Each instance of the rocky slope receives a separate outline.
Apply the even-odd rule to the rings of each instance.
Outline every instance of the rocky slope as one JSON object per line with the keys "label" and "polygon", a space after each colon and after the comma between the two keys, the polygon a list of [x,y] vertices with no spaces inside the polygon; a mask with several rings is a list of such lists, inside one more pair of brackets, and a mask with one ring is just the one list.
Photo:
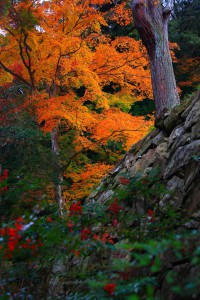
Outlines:
{"label": "rocky slope", "polygon": [[159,176],[160,182],[163,182],[169,192],[157,199],[157,204],[163,207],[167,204],[171,203],[177,209],[186,209],[193,216],[200,219],[200,90],[189,100],[184,102],[180,107],[173,109],[171,113],[167,116],[161,124],[142,140],[135,144],[118,164],[102,182],[98,188],[91,194],[88,200],[93,201],[106,202],[115,192],[121,186],[120,177],[132,178],[139,174],[145,177],[147,173],[154,169],[159,170]]}
{"label": "rocky slope", "polygon": [[[194,230],[200,231],[200,90],[195,95],[185,102],[179,107],[173,109],[171,113],[165,117],[161,124],[141,141],[134,145],[119,163],[101,183],[99,187],[92,193],[88,199],[89,202],[97,201],[101,203],[105,203],[121,190],[124,189],[121,178],[131,179],[139,175],[145,179],[153,170],[158,170],[158,181],[164,184],[166,190],[158,196],[151,200],[151,204],[154,208],[164,210],[171,206],[178,212],[184,212],[188,215],[188,220],[184,225],[185,229],[191,232]],[[187,259],[179,261],[169,253],[164,254],[163,261],[164,267],[158,280],[160,283],[156,296],[160,299],[174,300],[181,299],[171,289],[165,278],[171,269],[178,275],[180,286],[186,277],[191,283],[197,275],[200,274],[200,268],[196,265],[191,265]],[[141,213],[145,213],[144,204],[145,198],[140,198],[136,207],[127,207],[126,210],[134,214],[134,211],[139,209]],[[185,295],[184,299],[200,299],[200,294],[193,293],[189,297]],[[155,188],[151,182],[143,183],[147,184],[149,189]],[[200,245],[200,234],[194,242]],[[174,231],[178,233],[181,228],[175,228]],[[190,247],[192,247],[193,242],[189,242]],[[186,251],[190,252],[189,247]]]}
{"label": "rocky slope", "polygon": [[[147,186],[147,190],[154,191],[155,187],[155,180],[149,180],[148,174],[155,173],[157,178],[156,183],[162,183],[166,187],[154,196],[145,199],[144,194],[134,194],[130,204],[123,202],[123,209],[128,217],[126,221],[130,230],[138,225],[132,222],[133,216],[137,214],[141,216],[147,213],[148,200],[155,211],[166,211],[170,205],[174,208],[175,212],[185,212],[187,216],[187,221],[182,222],[173,229],[175,234],[179,234],[182,229],[188,231],[191,239],[186,240],[183,258],[174,256],[172,249],[170,248],[163,252],[161,259],[162,268],[155,274],[157,282],[157,287],[155,293],[156,299],[167,300],[195,299],[200,300],[200,291],[198,292],[192,288],[192,293],[183,297],[176,294],[171,288],[167,279],[170,270],[176,273],[180,286],[185,286],[184,280],[187,278],[188,282],[193,284],[199,280],[200,269],[198,264],[191,265],[190,256],[200,243],[200,235],[196,234],[192,237],[191,232],[200,230],[200,90],[190,100],[186,101],[179,107],[174,109],[170,114],[166,116],[163,122],[145,138],[133,146],[132,148],[93,192],[85,203],[96,202],[103,204],[119,195],[119,191],[123,191],[126,187],[124,183],[129,182],[130,179],[139,178],[143,185]],[[100,259],[98,254],[94,252],[91,256],[86,258],[82,257],[67,258],[66,265],[61,260],[53,267],[49,294],[56,299],[68,299],[63,296],[64,290],[71,289],[69,279],[65,281],[61,280],[62,276],[72,270],[83,272],[84,271],[90,272],[95,266],[102,267],[102,258],[105,265],[112,265],[112,256],[107,252]],[[133,271],[132,277],[136,278],[141,275],[148,276],[149,269],[145,267],[145,271],[141,268],[142,275],[139,270]],[[129,261],[130,254],[124,259]],[[155,223],[161,221],[158,216]],[[82,286],[78,288],[82,290]]]}

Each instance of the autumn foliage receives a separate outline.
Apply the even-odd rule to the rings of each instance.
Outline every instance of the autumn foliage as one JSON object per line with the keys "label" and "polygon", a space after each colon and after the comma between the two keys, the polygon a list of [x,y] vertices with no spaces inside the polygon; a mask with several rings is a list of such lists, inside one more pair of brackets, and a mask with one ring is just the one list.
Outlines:
{"label": "autumn foliage", "polygon": [[[45,134],[62,128],[66,134],[73,131],[72,146],[68,160],[62,159],[61,165],[59,162],[60,173],[59,178],[70,178],[71,187],[63,190],[65,199],[83,198],[87,196],[92,187],[105,175],[120,154],[116,147],[109,148],[109,143],[118,143],[123,150],[127,149],[147,133],[154,120],[146,121],[141,117],[134,117],[111,106],[116,102],[120,103],[121,96],[132,98],[132,103],[146,97],[152,97],[148,59],[144,48],[141,42],[127,36],[111,37],[109,26],[113,22],[121,26],[126,26],[133,22],[129,7],[124,2],[116,4],[112,1],[89,0],[85,1],[46,1],[42,2],[29,0],[16,2],[4,0],[3,15],[0,22],[2,33],[0,37],[2,46],[0,55],[1,79],[5,88],[17,84],[22,84],[23,101],[10,100],[15,104],[15,114],[27,111],[36,121],[39,127]],[[88,150],[98,153],[104,153],[106,162],[95,162],[87,161],[85,166],[74,170],[71,164],[72,160]],[[2,124],[11,124],[12,120],[7,120],[8,109],[1,118]],[[62,138],[56,135],[56,144],[62,148]],[[13,114],[13,108],[9,110],[9,114]],[[109,100],[112,94],[112,101]],[[118,151],[115,155],[113,151]],[[58,165],[53,169],[58,169]],[[66,165],[66,169],[62,165]]]}
{"label": "autumn foliage", "polygon": [[[151,300],[159,284],[154,284],[156,274],[163,273],[157,265],[165,254],[160,248],[173,249],[173,244],[161,240],[159,234],[167,237],[182,221],[180,216],[176,219],[173,211],[169,211],[171,218],[167,219],[168,210],[162,213],[160,208],[154,205],[159,193],[163,195],[163,188],[151,172],[144,178],[115,177],[119,188],[110,198],[107,203],[88,201],[87,197],[91,192],[108,173],[112,176],[113,165],[119,162],[132,145],[140,140],[153,129],[154,121],[154,111],[141,114],[141,110],[136,108],[153,101],[148,56],[135,30],[129,0],[44,0],[2,0],[0,7],[0,83],[0,228],[1,292],[5,298],[22,299],[45,299],[50,296],[51,290],[67,282],[66,289],[63,285],[64,297],[70,298],[72,293],[79,298],[79,291],[85,293],[84,298],[90,299],[90,283],[94,292],[91,298],[105,299],[130,297],[136,300],[147,291]],[[170,43],[171,53],[180,77],[180,86],[183,91],[192,85],[197,86],[198,74],[193,66],[199,70],[199,58],[187,58],[187,66],[183,59],[179,60],[174,56],[178,48],[177,43]],[[146,199],[152,199],[152,205],[145,207],[143,212],[130,210],[137,201],[142,203]],[[151,277],[147,271],[137,282],[138,275],[151,266]],[[176,235],[174,244],[181,252],[184,247],[179,245]],[[93,267],[87,270],[84,264],[88,262]],[[145,244],[152,237],[156,238],[153,243]],[[111,263],[113,259],[120,262],[119,266]],[[57,267],[60,279],[54,271]],[[191,74],[186,79],[182,74]],[[70,266],[64,272],[65,264]],[[102,185],[96,191],[101,191]]]}

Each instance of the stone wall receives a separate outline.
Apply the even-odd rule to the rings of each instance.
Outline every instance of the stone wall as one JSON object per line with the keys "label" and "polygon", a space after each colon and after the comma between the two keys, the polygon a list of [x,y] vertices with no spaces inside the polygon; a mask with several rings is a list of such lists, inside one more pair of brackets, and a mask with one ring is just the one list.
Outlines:
{"label": "stone wall", "polygon": [[[149,172],[153,170],[159,170],[159,182],[163,183],[166,188],[165,193],[160,195],[155,201],[154,205],[165,210],[169,205],[174,207],[174,211],[182,211],[186,212],[188,219],[184,226],[186,230],[200,230],[200,90],[189,100],[182,103],[180,107],[174,108],[170,114],[165,116],[164,121],[156,126],[159,127],[155,129],[142,140],[135,144],[119,163],[101,183],[99,187],[91,194],[87,201],[96,201],[104,203],[114,196],[116,190],[123,189],[123,186],[120,181],[120,177],[124,177],[131,179],[139,174],[144,177]],[[180,299],[171,289],[165,278],[171,269],[178,275],[180,285],[186,278],[192,281],[200,272],[199,266],[191,266],[188,259],[179,261],[169,254],[168,252],[163,259],[163,269],[158,277],[159,286],[156,295],[159,299],[175,300]],[[189,296],[184,297],[184,299],[200,299],[200,291],[198,294],[194,293]],[[128,208],[132,214],[134,212],[134,207]],[[200,244],[200,238],[197,237],[196,244]],[[144,206],[140,200],[141,210]],[[175,232],[179,230],[178,227]],[[190,246],[192,247],[191,241]]]}
{"label": "stone wall", "polygon": [[[174,108],[170,114],[165,116],[164,121],[154,130],[143,139],[133,146],[130,150],[101,183],[99,187],[89,196],[88,201],[98,201],[104,203],[112,197],[116,189],[120,189],[120,182],[119,178],[124,176],[130,179],[139,174],[143,176],[153,169],[159,169],[160,182],[163,182],[169,192],[158,199],[158,204],[162,207],[171,203],[177,209],[186,209],[197,221],[200,221],[200,90],[189,100],[184,102],[180,107]],[[196,223],[199,227],[200,223]]]}

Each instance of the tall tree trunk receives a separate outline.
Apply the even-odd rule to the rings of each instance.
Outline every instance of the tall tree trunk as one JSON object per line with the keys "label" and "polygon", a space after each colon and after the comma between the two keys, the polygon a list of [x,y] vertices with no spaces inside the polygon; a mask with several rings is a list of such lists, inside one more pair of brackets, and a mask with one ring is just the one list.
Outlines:
{"label": "tall tree trunk", "polygon": [[171,12],[171,6],[172,1],[169,1],[169,5],[163,8],[159,0],[132,0],[132,9],[135,25],[146,48],[148,52],[150,63],[152,83],[156,112],[156,122],[163,118],[165,112],[180,104],[172,63],[169,47],[168,38],[168,23]]}
{"label": "tall tree trunk", "polygon": [[59,133],[59,129],[60,128],[56,127],[52,130],[51,135],[52,148],[53,162],[54,179],[55,189],[55,197],[57,204],[58,202],[59,211],[61,215],[63,214],[64,204],[64,202],[62,196],[62,185],[63,177],[61,169],[60,161],[59,156],[59,147],[58,143]]}

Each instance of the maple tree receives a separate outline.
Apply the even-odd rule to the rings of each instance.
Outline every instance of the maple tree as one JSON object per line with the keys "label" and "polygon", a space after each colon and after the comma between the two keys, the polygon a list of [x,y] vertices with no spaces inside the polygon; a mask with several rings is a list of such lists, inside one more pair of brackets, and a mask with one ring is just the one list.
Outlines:
{"label": "maple tree", "polygon": [[[84,201],[91,190],[112,167],[113,163],[123,156],[126,150],[150,131],[153,124],[152,109],[146,111],[146,120],[141,102],[145,106],[152,101],[149,65],[146,51],[141,42],[133,39],[137,32],[130,33],[134,26],[128,1],[114,0],[58,1],[3,0],[0,10],[1,15],[0,24],[2,46],[0,56],[1,61],[0,72],[1,87],[0,112],[0,208],[1,212],[0,247],[2,297],[13,297],[18,299],[57,297],[53,292],[60,289],[63,282],[67,283],[63,288],[63,297],[78,298],[93,299],[98,294],[100,299],[131,297],[137,299],[157,296],[163,259],[169,250],[176,256],[188,261],[189,255],[193,266],[199,261],[198,244],[193,246],[192,252],[187,249],[188,241],[182,233],[177,241],[177,235],[172,235],[177,225],[186,223],[185,214],[176,213],[170,206],[164,211],[155,204],[156,199],[162,198],[164,189],[154,169],[141,178],[139,173],[137,177],[115,177],[119,187],[107,203]],[[197,84],[198,76],[193,67],[194,60],[198,69],[198,58],[187,59],[187,66],[181,60],[178,68],[181,74],[190,73],[192,77],[182,78],[181,87],[192,82]],[[199,284],[193,278],[186,283],[188,295],[197,294]],[[136,213],[132,210],[134,203],[148,199],[150,206],[144,205],[144,212],[139,212],[135,204]],[[68,272],[61,272],[59,266],[71,263]],[[73,263],[74,257],[78,262],[85,261],[86,265],[82,268]],[[180,288],[175,281],[173,288],[178,292]],[[88,261],[92,262],[92,268],[86,266]],[[178,46],[170,44],[171,49]],[[58,267],[59,274],[53,270]],[[145,275],[144,268],[148,271]]]}
{"label": "maple tree", "polygon": [[[53,160],[53,166],[55,177],[55,197],[61,210],[64,204],[62,194],[63,170],[63,163],[60,158],[60,126],[65,127],[65,131],[75,130],[74,148],[78,154],[95,145],[88,134],[97,140],[101,139],[105,141],[109,139],[110,134],[105,134],[97,129],[98,123],[102,124],[105,115],[100,116],[97,110],[105,110],[105,114],[112,115],[109,109],[108,92],[111,87],[117,87],[114,91],[115,97],[120,99],[121,94],[131,93],[133,97],[140,99],[151,96],[150,71],[146,52],[141,43],[129,37],[123,36],[112,39],[108,34],[103,32],[102,28],[108,26],[108,18],[115,19],[117,14],[122,15],[123,4],[114,5],[109,14],[102,9],[106,5],[112,2],[107,0],[67,1],[16,1],[6,0],[3,7],[3,16],[0,22],[0,26],[4,34],[0,35],[2,46],[0,58],[1,71],[0,75],[4,84],[22,83],[24,85],[23,92],[24,100],[17,110],[27,110],[32,115],[36,116],[38,124],[43,131],[51,133],[51,137]],[[114,118],[109,122],[111,131],[119,130],[127,140],[128,132],[133,130],[132,117],[126,124],[126,116],[122,117],[123,113],[117,115],[122,119],[121,126],[117,128]],[[130,13],[127,13],[123,20],[119,18],[118,22],[127,24],[131,22]],[[95,108],[91,110],[87,103],[91,103]],[[129,143],[133,142],[133,136]]]}

